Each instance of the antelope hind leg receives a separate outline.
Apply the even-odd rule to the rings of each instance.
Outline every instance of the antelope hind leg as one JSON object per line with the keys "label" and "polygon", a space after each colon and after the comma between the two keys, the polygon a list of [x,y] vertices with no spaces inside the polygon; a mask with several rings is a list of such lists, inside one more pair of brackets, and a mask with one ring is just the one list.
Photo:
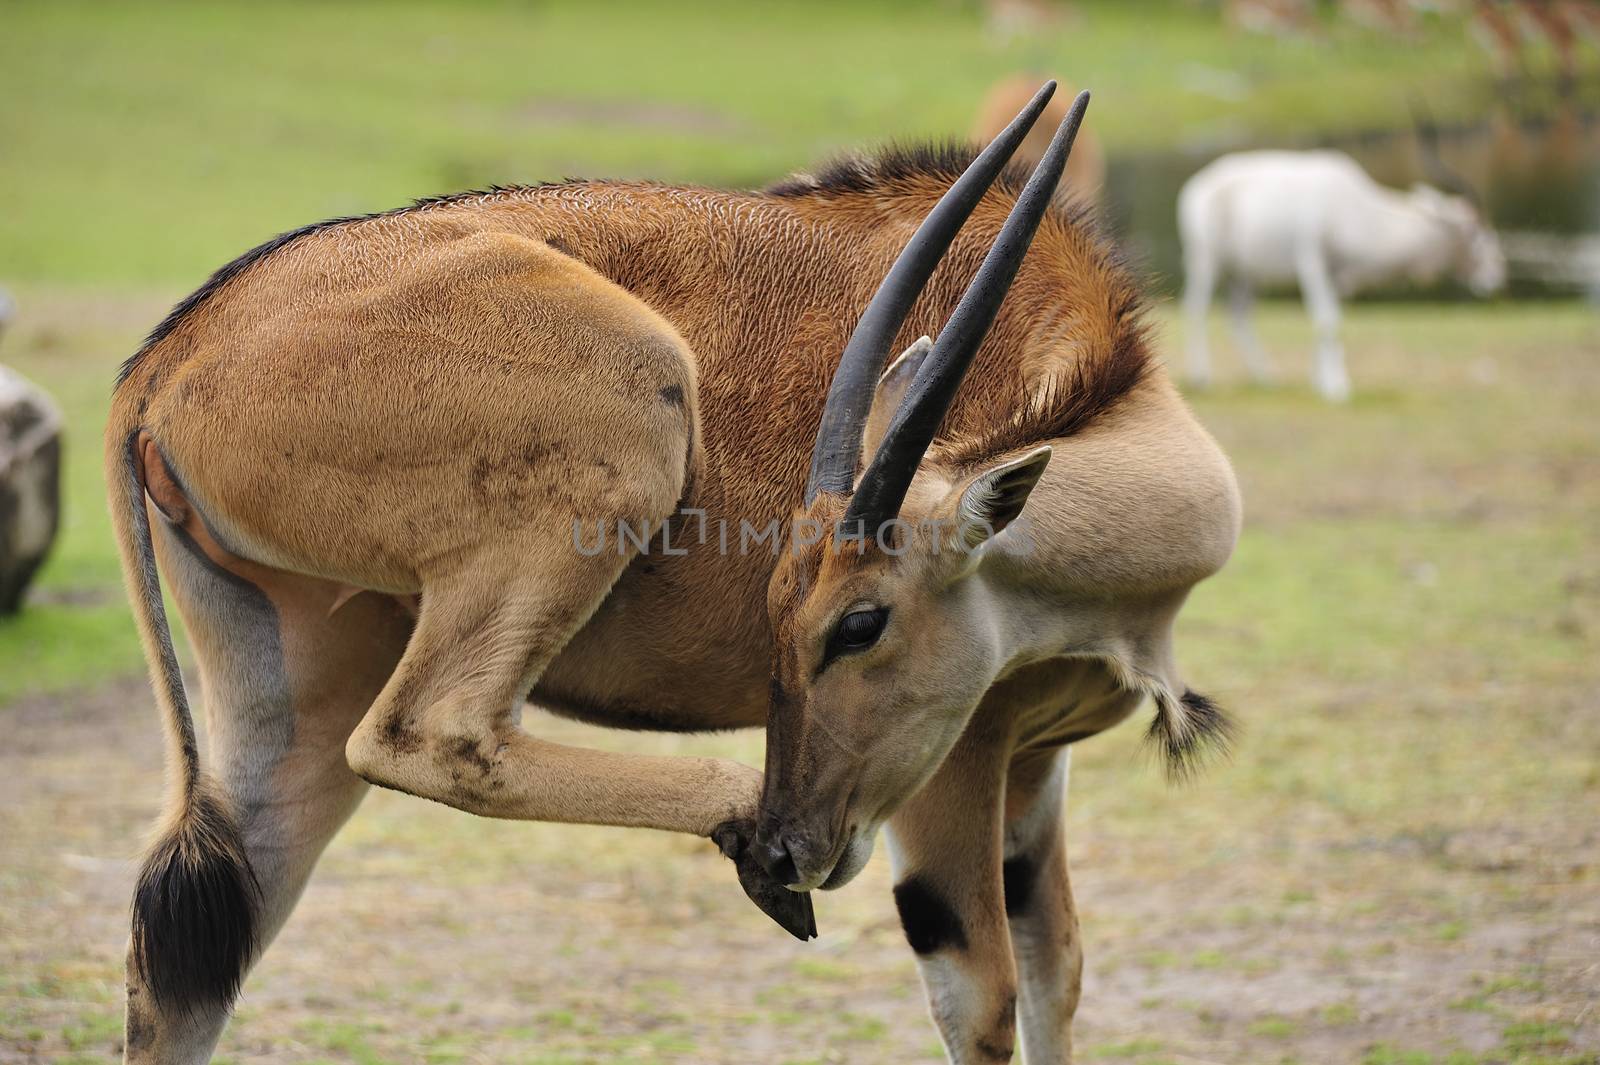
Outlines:
{"label": "antelope hind leg", "polygon": [[761,774],[746,766],[719,760],[652,757],[575,748],[539,739],[520,728],[520,700],[548,663],[603,599],[627,559],[608,553],[581,560],[567,543],[571,558],[542,564],[539,557],[561,554],[559,542],[520,537],[465,558],[451,575],[424,583],[417,628],[397,669],[345,747],[348,762],[359,775],[371,782],[489,817],[656,828],[709,837],[722,823],[749,816],[756,804]]}
{"label": "antelope hind leg", "polygon": [[[155,549],[187,628],[199,669],[209,744],[208,769],[219,799],[237,819],[245,859],[257,890],[255,912],[231,917],[253,940],[253,958],[218,959],[224,943],[170,940],[183,934],[158,909],[145,913],[146,964],[166,967],[146,970],[129,951],[124,1058],[140,1065],[192,1065],[207,1061],[227,1019],[229,1006],[220,988],[195,986],[195,973],[257,958],[289,916],[321,852],[358,803],[366,787],[344,764],[343,742],[385,682],[406,643],[411,621],[390,598],[362,595],[329,614],[339,592],[335,584],[269,570],[225,558],[192,513],[182,529],[164,521],[152,510]],[[184,1002],[158,1002],[145,972],[168,988],[189,989]]]}
{"label": "antelope hind leg", "polygon": [[585,558],[574,549],[569,530],[547,529],[543,536],[525,531],[477,551],[449,574],[424,582],[418,627],[394,675],[345,747],[350,766],[368,781],[489,817],[662,829],[712,838],[738,862],[741,883],[754,902],[790,932],[803,939],[816,934],[809,899],[784,890],[742,857],[739,826],[751,822],[760,794],[761,774],[753,768],[721,759],[646,756],[577,748],[541,739],[523,730],[518,719],[522,699],[549,662],[602,601],[629,559],[612,551]]}

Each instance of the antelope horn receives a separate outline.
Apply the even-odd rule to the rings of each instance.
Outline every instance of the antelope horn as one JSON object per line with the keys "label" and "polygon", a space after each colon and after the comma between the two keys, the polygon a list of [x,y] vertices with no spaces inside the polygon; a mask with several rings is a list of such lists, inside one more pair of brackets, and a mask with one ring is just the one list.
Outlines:
{"label": "antelope horn", "polygon": [[867,537],[898,514],[916,470],[945,415],[1018,270],[1062,174],[1090,96],[1085,91],[1078,96],[1017,201],[985,259],[910,386],[847,508],[841,536]]}
{"label": "antelope horn", "polygon": [[1414,97],[1410,104],[1423,169],[1431,183],[1444,192],[1462,196],[1482,212],[1482,201],[1476,189],[1458,172],[1449,167],[1444,161],[1440,148],[1440,136],[1439,129],[1426,105]]}
{"label": "antelope horn", "polygon": [[815,442],[804,500],[808,506],[820,492],[847,494],[854,482],[863,433],[877,380],[892,343],[925,285],[959,230],[1029,132],[1054,91],[1056,82],[1048,81],[1012,123],[983,150],[932,209],[907,244],[864,311],[846,345],[831,384]]}

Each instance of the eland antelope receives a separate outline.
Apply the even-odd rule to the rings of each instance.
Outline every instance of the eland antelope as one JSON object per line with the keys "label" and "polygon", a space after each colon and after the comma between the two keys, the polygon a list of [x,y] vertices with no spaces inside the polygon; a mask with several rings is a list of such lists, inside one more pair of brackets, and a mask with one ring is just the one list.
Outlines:
{"label": "eland antelope", "polygon": [[1506,263],[1497,238],[1470,200],[1419,184],[1406,193],[1379,185],[1350,157],[1336,150],[1311,151],[1253,151],[1222,156],[1193,175],[1180,190],[1177,210],[1186,279],[1183,299],[1189,380],[1204,387],[1212,374],[1205,318],[1217,281],[1226,274],[1230,281],[1230,310],[1234,336],[1250,374],[1259,381],[1272,378],[1267,356],[1249,321],[1256,285],[1297,282],[1317,335],[1312,379],[1324,398],[1338,403],[1349,398],[1350,385],[1339,335],[1340,300],[1368,287],[1401,280],[1426,284],[1448,274],[1485,296],[1505,284]]}
{"label": "eland antelope", "polygon": [[[485,816],[657,828],[716,839],[754,899],[797,936],[814,933],[806,889],[839,887],[861,870],[881,824],[890,835],[898,907],[952,1061],[1007,1060],[1019,1029],[1027,1062],[1067,1061],[1082,964],[1061,826],[1069,748],[1154,700],[1153,736],[1177,768],[1226,731],[1226,718],[1179,679],[1173,622],[1191,586],[1223,566],[1237,537],[1240,509],[1231,467],[1151,359],[1136,287],[1105,246],[1051,201],[1088,97],[1082,95],[1029,179],[1004,165],[1052,94],[1049,84],[984,152],[903,152],[850,161],[754,194],[602,181],[497,189],[304,228],[246,253],[177,306],[123,368],[105,440],[117,539],[172,751],[170,810],[137,884],[127,974],[127,1060],[169,1063],[207,1060],[245,972],[286,920],[322,849],[372,782]],[[733,762],[602,752],[553,744],[521,728],[522,701],[613,727],[682,730],[768,726],[766,775]],[[157,582],[165,579],[192,638],[209,725],[204,769]],[[595,550],[595,528],[634,529]]]}

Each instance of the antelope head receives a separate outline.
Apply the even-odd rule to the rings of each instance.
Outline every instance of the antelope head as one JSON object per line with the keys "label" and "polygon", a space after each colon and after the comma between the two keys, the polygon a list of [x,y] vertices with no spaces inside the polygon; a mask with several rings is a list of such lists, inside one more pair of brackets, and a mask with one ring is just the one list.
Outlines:
{"label": "antelope head", "polygon": [[1412,187],[1411,198],[1417,209],[1433,217],[1451,232],[1455,245],[1449,264],[1455,278],[1479,296],[1488,296],[1503,288],[1507,279],[1507,263],[1497,235],[1489,222],[1483,198],[1466,178],[1446,164],[1441,152],[1439,130],[1421,100],[1413,100],[1412,111],[1423,168],[1432,185],[1418,183]]}
{"label": "antelope head", "polygon": [[[984,579],[984,558],[1003,554],[1019,537],[1005,536],[1050,460],[1046,446],[978,470],[946,468],[924,456],[1015,275],[1056,187],[1089,97],[1081,93],[1029,181],[974,279],[936,341],[915,343],[879,377],[890,346],[945,251],[1039,115],[1055,86],[1051,82],[979,156],[929,213],[867,307],[845,349],[830,388],[813,453],[804,507],[794,527],[819,531],[814,543],[785,552],[768,586],[768,611],[775,639],[768,723],[766,774],[755,843],[756,856],[776,880],[796,890],[842,885],[863,868],[879,825],[921,786],[947,755],[1002,667],[1000,625]],[[857,481],[864,434],[877,438],[870,462]]]}
{"label": "antelope head", "polygon": [[1507,262],[1496,232],[1486,221],[1479,200],[1473,195],[1448,193],[1419,183],[1411,191],[1411,202],[1417,209],[1433,219],[1448,232],[1451,243],[1445,259],[1451,275],[1478,296],[1489,296],[1503,288],[1507,279]]}

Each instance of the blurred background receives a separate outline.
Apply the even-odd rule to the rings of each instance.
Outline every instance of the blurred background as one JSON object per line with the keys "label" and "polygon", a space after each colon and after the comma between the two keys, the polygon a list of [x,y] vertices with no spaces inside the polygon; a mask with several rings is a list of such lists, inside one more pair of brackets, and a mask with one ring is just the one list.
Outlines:
{"label": "blurred background", "polygon": [[[133,858],[161,797],[160,739],[104,513],[98,438],[116,366],[173,302],[223,262],[282,229],[465,188],[582,175],[758,188],[832,155],[888,141],[969,136],[995,86],[1022,73],[1095,91],[1088,124],[1105,158],[1100,218],[1151,287],[1158,348],[1179,369],[1177,191],[1205,163],[1237,149],[1337,147],[1395,188],[1449,174],[1474,195],[1505,250],[1508,286],[1482,301],[1458,284],[1380,286],[1344,309],[1353,399],[1326,404],[1308,383],[1313,331],[1291,287],[1255,315],[1281,384],[1249,383],[1218,322],[1216,382],[1191,399],[1238,467],[1247,525],[1231,567],[1197,591],[1179,629],[1186,674],[1239,713],[1246,730],[1234,760],[1177,789],[1143,756],[1135,723],[1075,749],[1069,838],[1089,960],[1077,1039],[1084,1062],[1574,1065],[1600,1061],[1600,341],[1600,7],[1582,2],[960,0],[790,4],[484,3],[10,3],[0,6],[0,292],[0,417],[0,568],[15,581],[42,536],[50,548],[18,611],[0,622],[0,1062],[103,1062],[120,1046],[120,963]],[[611,830],[490,823],[389,793],[372,795],[326,857],[294,920],[252,979],[221,1053],[228,1062],[929,1062],[943,1060],[891,905],[886,862],[816,904],[823,937],[807,947],[787,941],[750,907],[707,842]],[[760,759],[761,736],[657,737],[610,734],[542,718],[531,726],[572,743]]]}

